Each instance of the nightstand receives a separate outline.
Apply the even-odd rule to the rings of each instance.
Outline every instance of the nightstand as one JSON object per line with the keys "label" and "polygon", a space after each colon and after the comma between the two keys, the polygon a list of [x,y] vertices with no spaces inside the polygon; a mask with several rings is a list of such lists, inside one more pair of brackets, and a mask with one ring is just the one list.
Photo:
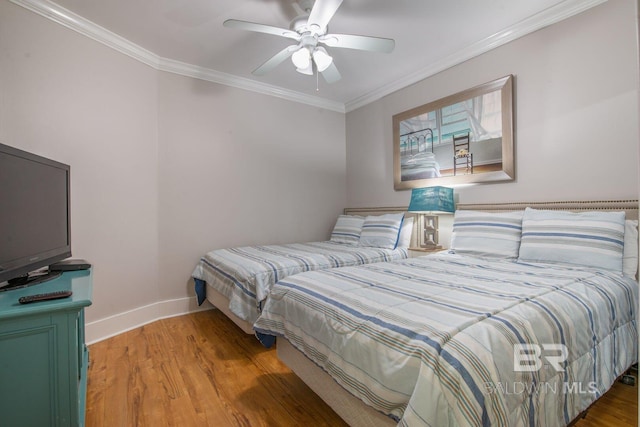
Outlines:
{"label": "nightstand", "polygon": [[409,257],[412,258],[431,254],[432,253],[439,252],[444,250],[446,249],[439,245],[433,248],[428,248],[412,247],[408,248]]}

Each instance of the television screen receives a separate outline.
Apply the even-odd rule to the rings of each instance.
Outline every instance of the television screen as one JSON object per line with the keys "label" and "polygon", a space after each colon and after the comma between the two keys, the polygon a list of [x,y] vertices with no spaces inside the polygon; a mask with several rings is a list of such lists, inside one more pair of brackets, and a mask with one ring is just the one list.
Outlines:
{"label": "television screen", "polygon": [[0,291],[5,284],[1,282],[17,278],[25,280],[28,273],[71,256],[70,227],[69,208],[70,166],[40,156],[0,144]]}

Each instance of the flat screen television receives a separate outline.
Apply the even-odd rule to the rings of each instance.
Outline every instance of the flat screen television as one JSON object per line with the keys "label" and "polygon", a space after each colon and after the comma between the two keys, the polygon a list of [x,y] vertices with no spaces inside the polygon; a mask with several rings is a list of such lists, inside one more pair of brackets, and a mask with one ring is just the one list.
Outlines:
{"label": "flat screen television", "polygon": [[70,166],[65,164],[5,145],[0,144],[0,291],[24,287],[54,278],[60,272],[50,272],[44,267],[71,256],[70,209]]}

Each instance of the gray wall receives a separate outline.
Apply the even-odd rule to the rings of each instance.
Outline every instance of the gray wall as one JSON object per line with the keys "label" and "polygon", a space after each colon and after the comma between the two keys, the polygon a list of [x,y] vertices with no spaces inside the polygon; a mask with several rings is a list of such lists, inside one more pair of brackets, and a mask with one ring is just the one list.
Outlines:
{"label": "gray wall", "polygon": [[455,189],[459,201],[464,203],[487,202],[638,198],[638,53],[635,0],[610,1],[571,18],[526,36],[385,97],[378,101],[347,114],[347,202],[350,207],[377,206],[400,206],[409,204],[410,191],[393,191],[392,115],[510,74],[515,76],[515,157],[516,180],[508,183],[478,185]]}
{"label": "gray wall", "polygon": [[336,218],[346,204],[346,170],[344,127],[344,115],[267,96],[166,73],[160,75],[159,118],[159,176],[160,300],[183,296],[186,291],[193,294],[190,276],[196,262],[206,251],[231,246],[324,240],[328,239]]}
{"label": "gray wall", "polygon": [[94,304],[87,312],[87,319],[108,315],[150,303],[158,292],[158,222],[157,73],[144,65],[7,1],[0,1],[0,142],[42,155],[71,165],[71,210],[72,250],[75,257],[88,259],[94,266]]}

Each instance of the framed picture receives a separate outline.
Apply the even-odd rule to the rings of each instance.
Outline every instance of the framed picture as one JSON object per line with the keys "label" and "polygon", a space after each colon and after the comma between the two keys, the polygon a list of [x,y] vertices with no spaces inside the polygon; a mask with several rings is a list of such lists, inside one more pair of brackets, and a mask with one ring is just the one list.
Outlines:
{"label": "framed picture", "polygon": [[513,125],[513,75],[504,77],[403,112],[393,116],[394,170],[394,189],[401,190],[438,185],[447,185],[514,180]]}

